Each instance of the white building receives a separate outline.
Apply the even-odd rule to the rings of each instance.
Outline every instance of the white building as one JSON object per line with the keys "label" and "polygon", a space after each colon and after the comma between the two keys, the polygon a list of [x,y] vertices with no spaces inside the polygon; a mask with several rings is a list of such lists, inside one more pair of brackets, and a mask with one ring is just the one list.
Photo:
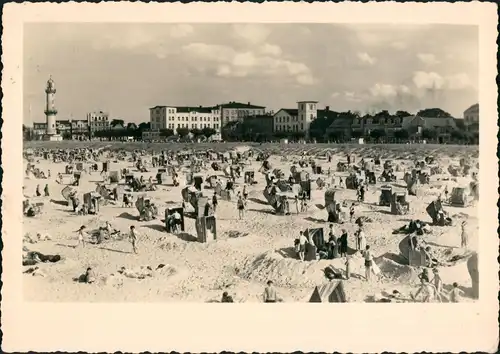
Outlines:
{"label": "white building", "polygon": [[464,121],[465,125],[470,125],[475,123],[478,124],[479,122],[479,104],[475,104],[470,107],[464,111]]}
{"label": "white building", "polygon": [[231,101],[231,102],[218,105],[220,112],[221,121],[223,127],[230,122],[237,121],[242,122],[245,117],[254,116],[264,115],[266,107],[251,104],[251,102],[243,103]]}
{"label": "white building", "polygon": [[90,128],[91,133],[98,131],[106,130],[110,129],[110,127],[109,114],[101,111],[97,112],[92,112],[87,114],[87,119],[88,125]]}
{"label": "white building", "polygon": [[168,106],[157,106],[150,109],[150,127],[151,131],[158,131],[162,129],[172,129],[176,135],[178,128],[196,129],[211,128],[215,130],[217,134],[220,134],[221,125],[220,120],[220,112],[218,107],[190,107]]}
{"label": "white building", "polygon": [[281,109],[273,116],[274,120],[274,132],[304,132],[307,139],[311,122],[317,118],[318,111],[317,108],[317,101],[298,101],[298,109]]}

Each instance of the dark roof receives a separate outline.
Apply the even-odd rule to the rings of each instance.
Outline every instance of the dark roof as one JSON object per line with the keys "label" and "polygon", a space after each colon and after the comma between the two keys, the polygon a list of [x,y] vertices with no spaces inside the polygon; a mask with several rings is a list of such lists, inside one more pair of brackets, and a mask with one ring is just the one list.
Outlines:
{"label": "dark roof", "polygon": [[426,117],[418,116],[416,117],[422,119],[426,122],[424,123],[434,127],[455,126],[456,126],[454,118],[448,118],[442,117],[444,118]]}
{"label": "dark roof", "polygon": [[317,103],[320,101],[311,100],[309,101],[299,101],[296,103]]}
{"label": "dark roof", "polygon": [[339,113],[334,111],[323,109],[321,110],[317,110],[317,118],[330,118],[334,119],[337,118]]}
{"label": "dark roof", "polygon": [[245,104],[245,103],[234,102],[231,102],[227,103],[218,105],[222,108],[241,109],[263,109],[266,107],[262,106],[253,105],[249,103]]}
{"label": "dark roof", "polygon": [[159,108],[165,108],[167,107],[176,109],[178,113],[185,113],[192,112],[207,113],[211,113],[213,109],[216,109],[216,107],[204,107],[200,106],[196,107],[184,106],[156,106],[149,109],[151,110]]}
{"label": "dark roof", "polygon": [[350,127],[354,120],[348,117],[341,117],[336,119],[332,122],[332,124],[326,129],[332,129],[338,127]]}
{"label": "dark roof", "polygon": [[465,112],[468,112],[470,110],[474,110],[479,108],[479,104],[477,103],[475,104],[474,104],[465,110]]}
{"label": "dark roof", "polygon": [[277,113],[282,110],[284,111],[291,116],[298,116],[298,109],[291,109],[287,108],[283,108],[279,110],[278,111]]}

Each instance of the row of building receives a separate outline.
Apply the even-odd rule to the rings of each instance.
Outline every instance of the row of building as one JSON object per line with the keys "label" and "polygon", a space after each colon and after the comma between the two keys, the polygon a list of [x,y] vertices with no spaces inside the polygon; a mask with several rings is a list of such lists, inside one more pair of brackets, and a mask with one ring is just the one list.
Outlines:
{"label": "row of building", "polygon": [[[440,134],[449,134],[453,129],[457,129],[457,119],[451,118],[420,117],[411,115],[406,117],[392,117],[380,119],[360,117],[355,119],[348,117],[337,117],[337,113],[330,110],[329,105],[322,109],[318,109],[318,101],[299,101],[296,108],[283,108],[275,112],[266,112],[266,107],[247,103],[231,102],[212,107],[201,107],[157,106],[150,109],[150,131],[144,133],[143,138],[155,140],[160,138],[160,129],[172,129],[175,133],[177,128],[202,129],[206,127],[213,128],[218,134],[229,122],[245,122],[260,126],[262,131],[268,134],[281,133],[301,133],[307,138],[309,134],[311,123],[318,118],[335,118],[325,132],[325,135],[337,130],[348,136],[354,131],[359,131],[363,134],[369,134],[371,130],[384,129],[389,137],[397,130],[415,127],[434,129]],[[479,123],[479,105],[475,104],[464,111],[463,123],[470,126]]]}
{"label": "row of building", "polygon": [[[93,134],[97,131],[108,130],[111,128],[110,123],[109,114],[105,112],[100,111],[98,112],[92,112],[87,114],[86,119],[79,119],[55,120],[55,128],[57,133],[61,135],[70,134],[72,139],[77,140],[83,137],[88,137],[89,133]],[[46,133],[48,126],[48,122],[33,122],[33,133],[34,139],[41,139]]]}

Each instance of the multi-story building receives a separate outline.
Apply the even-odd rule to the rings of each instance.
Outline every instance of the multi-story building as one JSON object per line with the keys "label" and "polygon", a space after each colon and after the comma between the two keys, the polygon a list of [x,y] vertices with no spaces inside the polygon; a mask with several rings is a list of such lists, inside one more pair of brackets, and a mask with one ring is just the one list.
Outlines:
{"label": "multi-story building", "polygon": [[298,101],[298,109],[280,109],[274,116],[274,132],[300,132],[304,133],[305,137],[308,138],[310,126],[311,122],[317,119],[318,115],[326,115],[329,110],[329,106],[324,110],[317,110],[317,101]]}
{"label": "multi-story building", "polygon": [[384,130],[388,136],[393,136],[394,132],[401,129],[406,129],[409,127],[409,123],[416,117],[414,116],[398,117],[390,116],[392,117],[386,117],[366,116],[353,119],[351,127],[352,131],[359,131],[363,135],[369,135],[371,131],[375,130],[380,129]]}
{"label": "multi-story building", "polygon": [[232,101],[228,103],[218,105],[220,113],[221,120],[222,126],[225,126],[227,123],[238,120],[242,121],[243,118],[249,116],[264,115],[266,107],[262,106],[253,105],[249,102],[246,104]]}
{"label": "multi-story building", "polygon": [[47,129],[47,122],[33,122],[33,139],[38,140],[42,139],[43,137],[46,133]]}
{"label": "multi-story building", "polygon": [[90,132],[93,133],[96,131],[108,130],[110,127],[109,114],[105,112],[101,111],[97,112],[92,112],[87,114],[87,119],[88,125],[90,128]]}
{"label": "multi-story building", "polygon": [[211,128],[215,130],[217,134],[220,134],[221,125],[220,120],[220,112],[218,107],[191,107],[169,106],[157,106],[150,109],[150,127],[151,131],[158,131],[162,129],[172,129],[176,135],[178,128],[196,129]]}
{"label": "multi-story building", "polygon": [[471,131],[478,131],[479,129],[479,104],[475,104],[470,107],[464,111],[464,122],[466,127]]}

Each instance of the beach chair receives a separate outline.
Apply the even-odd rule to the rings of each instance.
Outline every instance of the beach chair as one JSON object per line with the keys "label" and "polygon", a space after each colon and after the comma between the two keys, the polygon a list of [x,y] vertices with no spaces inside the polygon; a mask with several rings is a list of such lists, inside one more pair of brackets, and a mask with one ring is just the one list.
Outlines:
{"label": "beach chair", "polygon": [[391,200],[391,214],[396,215],[404,215],[408,214],[409,210],[409,204],[406,200],[406,193],[404,192],[393,192]]}
{"label": "beach chair", "polygon": [[391,206],[392,192],[392,186],[385,185],[381,187],[381,191],[379,199],[379,206]]}
{"label": "beach chair", "polygon": [[209,216],[202,216],[197,218],[196,221],[197,240],[202,243],[206,243],[217,240],[217,228],[216,217],[213,215]]}

